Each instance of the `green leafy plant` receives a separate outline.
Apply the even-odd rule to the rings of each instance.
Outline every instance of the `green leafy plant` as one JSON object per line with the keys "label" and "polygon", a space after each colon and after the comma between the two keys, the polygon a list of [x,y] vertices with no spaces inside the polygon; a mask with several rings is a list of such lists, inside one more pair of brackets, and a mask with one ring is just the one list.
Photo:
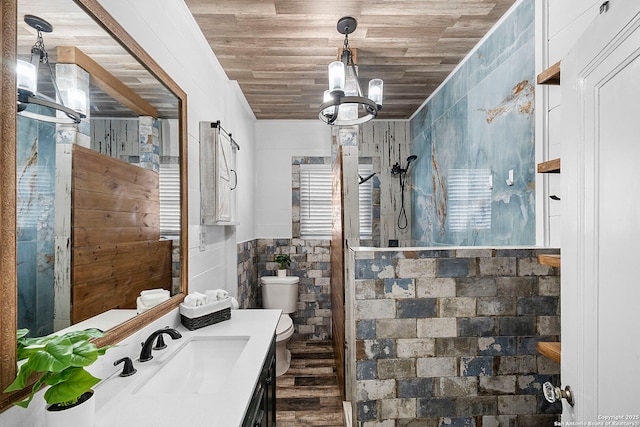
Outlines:
{"label": "green leafy plant", "polygon": [[280,254],[275,257],[275,261],[279,264],[280,269],[284,270],[288,268],[289,267],[291,263],[291,259],[289,255],[285,254]]}
{"label": "green leafy plant", "polygon": [[109,346],[99,348],[89,340],[105,335],[97,329],[69,332],[59,336],[55,335],[32,338],[26,337],[29,329],[19,329],[17,335],[17,357],[18,361],[26,360],[20,367],[15,380],[3,392],[9,392],[24,389],[27,385],[31,373],[43,373],[33,386],[28,398],[15,404],[26,408],[42,385],[50,386],[45,392],[44,397],[47,403],[68,406],[74,405],[83,394],[88,391],[100,381],[84,369],[96,361],[99,356],[104,355]]}

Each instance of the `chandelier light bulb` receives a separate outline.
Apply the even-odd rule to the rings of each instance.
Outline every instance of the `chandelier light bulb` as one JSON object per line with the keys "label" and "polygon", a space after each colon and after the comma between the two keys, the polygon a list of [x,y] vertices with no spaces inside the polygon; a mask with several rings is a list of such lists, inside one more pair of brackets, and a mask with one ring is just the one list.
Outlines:
{"label": "chandelier light bulb", "polygon": [[328,67],[329,81],[329,91],[339,90],[340,91],[344,91],[345,87],[345,67],[343,63],[339,61],[335,61],[330,63]]}
{"label": "chandelier light bulb", "polygon": [[[330,117],[334,115],[336,107],[335,106],[331,106],[326,108],[321,113],[327,117]],[[331,91],[327,90],[325,90],[323,100],[323,102],[327,102],[332,100],[333,98],[331,94]]]}
{"label": "chandelier light bulb", "polygon": [[62,91],[61,94],[65,105],[74,110],[84,115],[88,114],[87,113],[87,95],[84,90],[76,88],[69,88]]}
{"label": "chandelier light bulb", "polygon": [[16,70],[17,76],[17,85],[18,89],[23,89],[32,94],[35,94],[37,91],[37,69],[35,65],[31,63],[21,60],[17,60]]}
{"label": "chandelier light bulb", "polygon": [[369,81],[368,92],[368,98],[373,101],[378,105],[382,105],[383,95],[383,79],[373,79]]}

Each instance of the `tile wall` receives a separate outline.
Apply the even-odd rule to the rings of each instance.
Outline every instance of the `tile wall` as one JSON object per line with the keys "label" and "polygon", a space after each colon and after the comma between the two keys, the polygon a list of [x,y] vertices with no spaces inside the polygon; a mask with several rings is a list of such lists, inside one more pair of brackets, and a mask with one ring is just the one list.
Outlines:
{"label": "tile wall", "polygon": [[298,304],[298,310],[292,315],[295,331],[292,340],[325,340],[331,337],[330,268],[330,240],[306,240],[294,238],[295,239],[258,239],[238,244],[238,300],[241,308],[258,308],[263,306],[259,284],[259,277],[275,275],[279,265],[274,261],[277,254],[290,254],[292,261],[288,274],[300,277]]}
{"label": "tile wall", "polygon": [[347,268],[352,270],[349,293],[355,298],[352,311],[354,332],[355,350],[347,359],[356,375],[352,386],[355,418],[365,427],[452,426],[532,426],[553,425],[561,411],[561,405],[547,403],[540,390],[545,380],[559,385],[559,365],[538,354],[535,345],[540,341],[558,341],[560,332],[559,270],[537,263],[538,253],[558,253],[556,249],[469,249],[419,250],[349,250]]}
{"label": "tile wall", "polygon": [[[522,0],[456,69],[410,120],[412,153],[419,156],[411,171],[412,192],[411,239],[421,242],[421,246],[445,245],[460,246],[535,245],[535,116],[534,112],[535,84],[534,0]],[[463,220],[454,212],[462,212]],[[513,178],[508,182],[510,170]]]}
{"label": "tile wall", "polygon": [[[54,240],[55,206],[56,124],[33,120],[17,115],[17,191],[16,195],[17,211],[17,252],[18,296],[18,328],[28,328],[32,336],[46,335],[54,331],[54,272],[55,244]],[[28,110],[45,115],[53,114],[51,110],[41,106],[30,106]]]}

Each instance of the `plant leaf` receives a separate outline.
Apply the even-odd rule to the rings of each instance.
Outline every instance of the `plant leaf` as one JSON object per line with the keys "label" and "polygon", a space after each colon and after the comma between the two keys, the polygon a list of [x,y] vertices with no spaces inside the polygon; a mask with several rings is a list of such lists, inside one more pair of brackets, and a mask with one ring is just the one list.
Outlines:
{"label": "plant leaf", "polygon": [[94,377],[82,368],[69,368],[64,374],[66,379],[50,387],[46,390],[44,397],[47,403],[51,404],[58,403],[72,403],[85,392],[97,384],[100,380]]}
{"label": "plant leaf", "polygon": [[26,385],[27,380],[33,371],[28,365],[27,362],[21,366],[15,379],[4,391],[4,393],[23,389]]}
{"label": "plant leaf", "polygon": [[40,377],[34,384],[32,387],[31,392],[28,398],[24,400],[19,402],[15,402],[15,404],[22,407],[27,408],[30,403],[33,399],[35,395],[46,381],[47,379],[50,375],[50,373],[46,373]]}
{"label": "plant leaf", "polygon": [[52,386],[60,383],[67,380],[73,376],[75,372],[74,371],[82,368],[78,368],[72,367],[74,368],[68,368],[60,372],[53,374],[46,380],[46,384]]}
{"label": "plant leaf", "polygon": [[44,349],[37,351],[30,355],[29,359],[25,364],[31,369],[37,372],[44,372],[48,371],[55,372],[59,372],[68,367],[71,359],[72,348],[68,343],[63,345],[50,343],[46,345]]}
{"label": "plant leaf", "polygon": [[79,341],[73,344],[71,356],[70,361],[70,365],[78,367],[89,366],[97,360],[98,356],[98,352],[97,347],[93,343],[85,341]]}
{"label": "plant leaf", "polygon": [[108,349],[115,347],[115,345],[110,345],[106,346],[103,347],[99,348],[98,349],[98,355],[101,356],[105,354]]}

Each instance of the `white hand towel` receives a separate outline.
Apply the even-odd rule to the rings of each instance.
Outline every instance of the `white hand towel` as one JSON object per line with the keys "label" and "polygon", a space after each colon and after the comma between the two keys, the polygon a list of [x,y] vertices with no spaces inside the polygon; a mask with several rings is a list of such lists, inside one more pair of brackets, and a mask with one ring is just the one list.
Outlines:
{"label": "white hand towel", "polygon": [[208,299],[208,302],[211,303],[217,301],[218,298],[217,297],[218,290],[216,289],[214,290],[205,290],[205,292],[204,292]]}
{"label": "white hand towel", "polygon": [[207,301],[208,299],[206,295],[198,292],[193,292],[185,296],[182,304],[187,307],[197,307],[207,305]]}
{"label": "white hand towel", "polygon": [[234,309],[234,310],[239,308],[239,304],[235,297],[231,297],[231,308]]}
{"label": "white hand towel", "polygon": [[142,291],[140,296],[141,302],[142,300],[143,305],[149,308],[159,304],[169,299],[170,295],[169,291],[161,289],[157,292],[152,292]]}
{"label": "white hand towel", "polygon": [[157,288],[155,289],[145,290],[141,291],[140,296],[143,296],[155,294],[169,292],[166,290],[161,288]]}
{"label": "white hand towel", "polygon": [[228,297],[229,295],[227,291],[222,289],[216,289],[212,290],[206,290],[205,293],[210,301],[207,302],[211,303],[213,302],[222,300]]}
{"label": "white hand towel", "polygon": [[229,295],[227,291],[222,289],[218,289],[217,292],[217,301],[222,300],[228,297],[228,295]]}
{"label": "white hand towel", "polygon": [[198,296],[191,294],[187,295],[186,295],[184,299],[182,304],[186,307],[193,308],[191,307],[196,307],[196,304],[198,300]]}
{"label": "white hand towel", "polygon": [[142,301],[141,297],[137,297],[136,302],[137,310],[137,314],[140,314],[145,312],[151,308],[146,306],[142,303]]}

